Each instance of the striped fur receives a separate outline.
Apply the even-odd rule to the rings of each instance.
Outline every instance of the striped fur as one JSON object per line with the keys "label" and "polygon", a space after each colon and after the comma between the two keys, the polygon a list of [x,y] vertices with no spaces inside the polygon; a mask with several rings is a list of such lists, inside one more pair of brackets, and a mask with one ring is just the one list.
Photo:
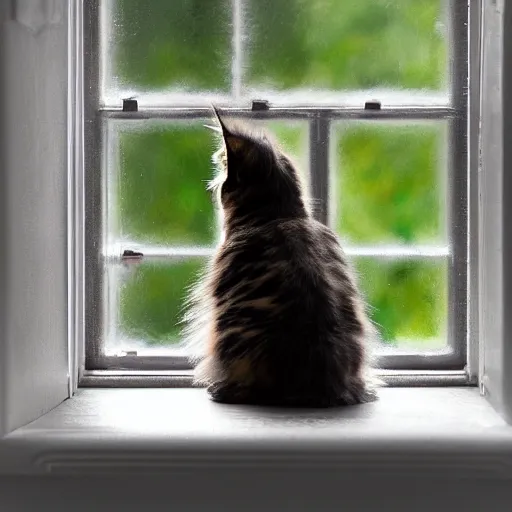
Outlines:
{"label": "striped fur", "polygon": [[368,346],[375,333],[360,296],[352,270],[335,235],[329,228],[313,219],[307,207],[298,173],[294,165],[265,134],[255,134],[246,126],[226,122],[217,117],[222,129],[223,147],[215,156],[220,171],[210,186],[220,202],[223,216],[223,237],[212,260],[191,295],[186,316],[185,341],[195,365],[195,383],[206,385],[212,398],[219,402],[320,407],[361,403],[375,398],[375,391],[370,382]]}

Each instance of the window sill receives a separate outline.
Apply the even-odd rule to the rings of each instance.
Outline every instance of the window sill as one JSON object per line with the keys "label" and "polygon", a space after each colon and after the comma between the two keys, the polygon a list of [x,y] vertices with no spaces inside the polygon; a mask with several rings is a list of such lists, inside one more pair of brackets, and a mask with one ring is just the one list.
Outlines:
{"label": "window sill", "polygon": [[76,396],[35,421],[13,432],[0,441],[0,473],[21,474],[162,473],[210,470],[242,471],[253,469],[312,471],[326,469],[348,474],[366,476],[384,471],[395,476],[440,477],[512,478],[512,430],[479,394],[477,388],[389,388],[380,390],[379,402],[348,408],[308,411],[277,410],[217,404],[210,401],[202,389],[80,389]]}

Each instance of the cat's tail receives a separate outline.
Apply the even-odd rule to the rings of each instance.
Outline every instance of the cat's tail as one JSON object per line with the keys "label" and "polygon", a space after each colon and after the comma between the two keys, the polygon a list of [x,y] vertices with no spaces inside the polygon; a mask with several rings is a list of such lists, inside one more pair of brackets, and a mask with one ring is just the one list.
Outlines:
{"label": "cat's tail", "polygon": [[185,302],[184,308],[184,312],[181,319],[181,336],[182,340],[181,345],[190,361],[195,364],[206,357],[208,350],[208,339],[210,338],[211,322],[213,307],[209,283],[204,272],[188,290],[188,296]]}
{"label": "cat's tail", "polygon": [[197,277],[195,284],[189,288],[188,298],[185,302],[184,313],[181,320],[182,328],[182,341],[181,345],[189,361],[194,368],[194,385],[200,386],[209,385],[223,379],[222,366],[216,355],[215,346],[217,342],[217,336],[214,319],[215,306],[212,293],[212,260]]}
{"label": "cat's tail", "polygon": [[387,386],[386,382],[379,376],[379,362],[377,354],[379,348],[382,347],[382,340],[379,332],[375,324],[368,318],[365,328],[366,333],[365,340],[365,360],[362,375],[367,391],[371,395],[376,395],[378,388]]}

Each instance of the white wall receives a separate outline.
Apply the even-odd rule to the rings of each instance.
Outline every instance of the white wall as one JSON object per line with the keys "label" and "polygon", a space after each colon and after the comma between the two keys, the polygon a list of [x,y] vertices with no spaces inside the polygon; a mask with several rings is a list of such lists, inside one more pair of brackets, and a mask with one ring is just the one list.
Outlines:
{"label": "white wall", "polygon": [[512,423],[512,345],[511,341],[512,327],[512,317],[510,313],[512,306],[512,232],[510,228],[512,224],[512,181],[510,171],[512,163],[512,101],[509,93],[512,89],[512,2],[503,0],[484,2],[483,62],[481,136],[481,167],[479,171],[479,184],[482,203],[486,206],[480,210],[479,226],[480,247],[480,338],[485,341],[480,363],[485,394],[506,419]]}
{"label": "white wall", "polygon": [[[29,422],[60,403],[67,395],[67,269],[66,265],[67,121],[67,0],[24,0],[20,1],[0,0],[0,72],[2,87],[0,102],[0,151],[1,159],[0,186],[0,203],[2,210],[0,221],[0,248],[2,255],[0,274],[0,303],[2,307],[0,330],[0,435]],[[40,27],[37,20],[47,14],[48,27]],[[18,14],[19,21],[12,20]]]}

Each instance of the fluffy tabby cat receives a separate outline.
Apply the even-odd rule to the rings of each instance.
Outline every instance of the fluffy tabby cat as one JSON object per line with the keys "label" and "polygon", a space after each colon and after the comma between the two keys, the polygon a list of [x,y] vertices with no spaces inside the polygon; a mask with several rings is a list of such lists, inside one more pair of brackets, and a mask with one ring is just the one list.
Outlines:
{"label": "fluffy tabby cat", "polygon": [[367,346],[373,332],[349,265],[335,235],[329,228],[313,219],[308,209],[297,170],[292,163],[266,135],[256,133],[247,126],[224,120],[216,113],[223,139],[222,147],[214,156],[220,171],[209,186],[220,202],[223,220],[223,238],[205,273],[191,295],[186,321],[185,339],[196,366],[194,383],[207,385],[210,396],[217,402],[314,407],[324,407],[362,403],[376,398],[368,376],[369,364]]}

